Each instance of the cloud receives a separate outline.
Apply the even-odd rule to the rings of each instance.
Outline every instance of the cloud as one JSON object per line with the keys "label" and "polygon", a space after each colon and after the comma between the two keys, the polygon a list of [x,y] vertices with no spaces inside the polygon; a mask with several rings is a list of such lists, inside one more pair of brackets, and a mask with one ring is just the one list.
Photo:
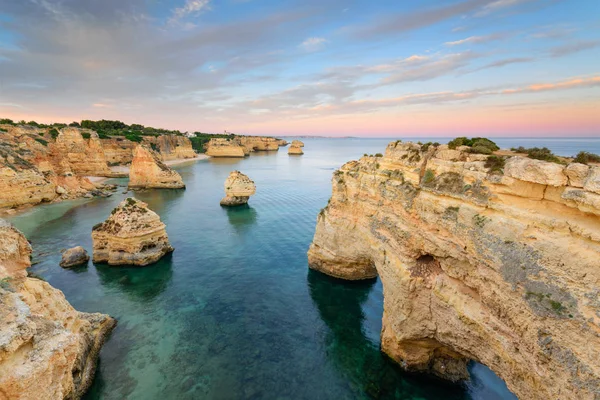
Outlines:
{"label": "cloud", "polygon": [[187,0],[183,6],[184,7],[175,8],[172,13],[171,22],[175,22],[190,15],[194,15],[198,14],[204,10],[209,9],[211,0]]}
{"label": "cloud", "polygon": [[477,44],[484,43],[497,40],[506,36],[503,34],[492,34],[494,35],[478,36],[472,36],[461,40],[448,42],[445,43],[446,46],[456,46],[466,44]]}
{"label": "cloud", "polygon": [[576,78],[562,81],[555,83],[539,83],[520,88],[502,90],[502,94],[532,93],[536,92],[560,90],[564,90],[582,88],[600,87],[600,76],[594,76],[596,77],[582,78]]}
{"label": "cloud", "polygon": [[600,46],[600,40],[581,40],[577,41],[573,41],[559,46],[554,47],[549,50],[549,57],[561,57],[572,54],[591,49]]}
{"label": "cloud", "polygon": [[323,49],[323,48],[327,42],[327,40],[323,38],[317,37],[310,37],[302,42],[299,46],[303,49],[308,52],[315,52]]}
{"label": "cloud", "polygon": [[509,58],[503,59],[486,64],[479,68],[477,68],[468,72],[471,73],[486,69],[495,68],[499,68],[508,65],[522,63],[534,62],[537,59],[528,57],[517,57],[513,58]]}
{"label": "cloud", "polygon": [[478,17],[485,16],[489,14],[505,8],[513,7],[518,5],[530,2],[535,0],[496,0],[484,6],[482,10],[475,15]]}

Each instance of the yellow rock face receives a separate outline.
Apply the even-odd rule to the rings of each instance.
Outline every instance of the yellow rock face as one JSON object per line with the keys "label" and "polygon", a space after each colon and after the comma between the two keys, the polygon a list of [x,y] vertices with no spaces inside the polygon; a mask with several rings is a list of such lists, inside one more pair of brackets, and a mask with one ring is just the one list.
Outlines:
{"label": "yellow rock face", "polygon": [[99,351],[107,336],[116,324],[115,320],[106,315],[77,312],[66,300],[61,292],[40,280],[26,277],[25,270],[30,264],[31,247],[23,235],[9,224],[0,219],[0,398],[5,399],[78,399],[87,391],[93,380]]}
{"label": "yellow rock face", "polygon": [[226,197],[221,200],[220,204],[224,206],[233,206],[246,204],[248,201],[250,196],[254,195],[256,191],[255,183],[247,176],[239,171],[232,171],[226,180],[224,185],[226,194]]}
{"label": "yellow rock face", "polygon": [[133,158],[133,152],[137,144],[129,140],[122,138],[118,139],[114,138],[100,140],[105,154],[106,159],[109,164],[119,164],[123,165],[131,163]]}
{"label": "yellow rock face", "polygon": [[216,138],[209,141],[206,146],[206,155],[213,157],[239,157],[243,158],[246,155],[244,147],[240,145],[237,141],[228,139]]}
{"label": "yellow rock face", "polygon": [[[88,130],[70,127],[66,127],[61,130],[54,144],[50,144],[51,151],[63,158],[69,163],[71,171],[75,174],[80,175],[105,176],[110,176],[111,172],[107,163],[102,144],[96,132]],[[90,137],[87,139],[83,138],[83,134]]]}
{"label": "yellow rock face", "polygon": [[301,146],[296,146],[293,144],[289,147],[288,152],[288,154],[291,155],[300,155],[304,154]]}
{"label": "yellow rock face", "polygon": [[278,139],[269,137],[247,136],[241,136],[237,138],[242,146],[246,148],[249,152],[256,151],[278,151],[280,146],[280,142]]}
{"label": "yellow rock face", "polygon": [[[569,186],[563,166],[532,163],[527,159],[508,159],[510,175],[489,172],[484,157],[443,146],[422,151],[418,144],[396,142],[389,145],[384,157],[367,157],[346,164],[333,175],[333,193],[330,203],[319,215],[314,239],[308,253],[311,268],[343,279],[363,279],[379,276],[383,282],[384,302],[382,350],[407,370],[430,372],[451,380],[466,378],[466,362],[471,359],[485,364],[506,381],[509,388],[521,399],[597,399],[600,395],[600,201],[595,192]],[[585,177],[577,176],[578,187],[584,182],[593,189],[596,167],[592,167]],[[525,170],[517,171],[515,165],[523,165]]]}
{"label": "yellow rock face", "polygon": [[293,140],[291,144],[291,146],[300,147],[304,147],[304,143],[302,141],[298,140]]}
{"label": "yellow rock face", "polygon": [[143,143],[153,146],[159,154],[163,162],[164,161],[179,159],[197,158],[197,153],[193,150],[191,141],[187,137],[175,135],[163,135],[156,137],[145,137]]}
{"label": "yellow rock face", "polygon": [[129,188],[166,188],[170,189],[185,188],[182,178],[178,173],[167,166],[161,161],[157,153],[143,145],[138,145],[135,150],[133,159],[131,164],[129,176]]}
{"label": "yellow rock face", "polygon": [[109,218],[104,222],[95,226],[92,232],[93,246],[93,262],[105,262],[111,265],[131,265],[144,266],[154,263],[167,254],[174,250],[170,245],[164,224],[160,221],[160,217],[148,208],[146,203],[129,197],[122,202],[114,209]]}

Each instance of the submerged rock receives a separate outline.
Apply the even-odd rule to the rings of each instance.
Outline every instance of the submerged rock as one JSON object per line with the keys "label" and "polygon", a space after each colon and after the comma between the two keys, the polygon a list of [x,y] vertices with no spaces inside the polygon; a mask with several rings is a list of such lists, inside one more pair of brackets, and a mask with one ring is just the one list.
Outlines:
{"label": "submerged rock", "polygon": [[62,258],[59,265],[64,268],[69,268],[80,265],[85,264],[89,261],[90,258],[86,250],[82,246],[78,246],[73,248],[65,250],[62,254]]}
{"label": "submerged rock", "polygon": [[220,204],[224,206],[235,206],[247,204],[250,196],[254,195],[256,191],[256,187],[253,181],[246,175],[238,171],[232,171],[225,182],[225,187],[226,197],[221,200]]}
{"label": "submerged rock", "polygon": [[186,188],[180,175],[162,162],[158,154],[144,145],[138,145],[135,150],[133,160],[130,168],[129,179],[129,188],[166,188],[171,189]]}
{"label": "submerged rock", "polygon": [[93,262],[105,262],[111,265],[131,265],[144,266],[156,262],[165,255],[173,251],[168,239],[164,224],[156,213],[149,209],[146,203],[132,198],[128,198],[123,201],[111,212],[111,216],[104,222],[95,226],[92,231],[93,247]]}
{"label": "submerged rock", "polygon": [[63,293],[42,280],[27,277],[26,268],[30,266],[31,247],[25,237],[16,229],[4,221],[0,221],[0,399],[80,399],[93,382],[99,352],[105,340],[117,323],[109,315],[77,312],[66,300]]}
{"label": "submerged rock", "polygon": [[[521,399],[595,399],[600,395],[600,304],[598,296],[600,292],[600,195],[596,191],[597,175],[581,166],[570,167],[566,174],[562,165],[520,157],[508,158],[505,168],[491,169],[489,156],[471,153],[461,147],[451,152],[444,144],[437,148],[398,142],[389,143],[384,156],[366,156],[346,164],[333,174],[331,200],[318,216],[315,235],[308,253],[309,267],[329,275],[350,280],[380,278],[383,286],[384,306],[380,348],[406,370],[428,372],[453,381],[467,377],[466,365],[470,359],[485,364],[506,382],[509,389]],[[566,186],[569,181],[582,188]]]}

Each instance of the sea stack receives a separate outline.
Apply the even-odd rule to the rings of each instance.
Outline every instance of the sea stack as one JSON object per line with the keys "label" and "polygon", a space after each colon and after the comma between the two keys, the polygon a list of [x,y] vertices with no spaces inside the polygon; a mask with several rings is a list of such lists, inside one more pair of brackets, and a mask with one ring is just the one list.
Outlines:
{"label": "sea stack", "polygon": [[222,138],[214,138],[209,141],[206,146],[206,155],[213,157],[244,158],[247,154],[247,153],[242,145],[240,145],[238,141]]}
{"label": "sea stack", "polygon": [[62,258],[59,265],[64,268],[70,268],[81,265],[86,264],[90,258],[86,250],[82,246],[78,246],[73,248],[65,250],[62,254]]}
{"label": "sea stack", "polygon": [[83,396],[93,381],[99,353],[104,341],[117,323],[109,315],[78,312],[67,301],[63,293],[42,280],[27,276],[26,270],[30,265],[31,246],[21,232],[0,218],[0,399],[78,399]]}
{"label": "sea stack", "polygon": [[302,141],[298,140],[293,140],[291,144],[291,146],[302,147],[304,147],[304,143]]}
{"label": "sea stack", "polygon": [[156,213],[149,209],[146,203],[132,198],[128,198],[123,201],[112,211],[110,216],[106,221],[95,226],[92,231],[93,247],[93,262],[105,262],[111,265],[128,265],[145,266],[156,262],[165,255],[173,251],[168,239],[164,224]]}
{"label": "sea stack", "polygon": [[288,154],[291,155],[302,155],[304,154],[302,149],[303,143],[301,147],[299,144],[295,143],[294,142],[300,142],[298,141],[294,141],[288,149]]}
{"label": "sea stack", "polygon": [[139,144],[135,149],[133,158],[130,169],[129,178],[129,188],[162,188],[173,189],[186,188],[179,173],[171,169],[161,161],[160,156],[154,151],[144,145]]}
{"label": "sea stack", "polygon": [[232,171],[225,182],[225,187],[226,197],[221,200],[220,204],[223,206],[237,206],[247,204],[250,196],[254,195],[256,191],[255,183],[247,176],[239,171]]}
{"label": "sea stack", "polygon": [[366,156],[346,164],[333,174],[331,200],[318,216],[315,235],[308,254],[309,267],[338,278],[352,280],[380,278],[383,286],[384,306],[380,349],[407,370],[428,372],[453,381],[468,378],[467,363],[472,360],[485,364],[506,382],[509,389],[520,399],[597,399],[600,394],[600,263],[600,167],[570,166],[518,156],[507,157],[474,153],[471,148],[425,145],[397,141],[389,144],[384,155]]}

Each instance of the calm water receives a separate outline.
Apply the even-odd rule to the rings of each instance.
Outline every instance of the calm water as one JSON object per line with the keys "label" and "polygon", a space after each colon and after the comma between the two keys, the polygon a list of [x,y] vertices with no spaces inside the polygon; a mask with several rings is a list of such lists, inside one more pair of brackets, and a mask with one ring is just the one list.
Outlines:
{"label": "calm water", "polygon": [[[72,271],[59,268],[60,249],[81,245],[91,251],[91,226],[105,219],[126,194],[117,194],[111,198],[69,202],[39,207],[11,219],[33,242],[35,264],[31,270],[64,292],[68,300],[79,310],[108,313],[120,322],[102,351],[99,370],[88,399],[391,399],[512,399],[502,382],[482,365],[471,365],[473,379],[469,385],[452,385],[426,376],[405,374],[378,351],[383,303],[380,281],[353,283],[336,280],[308,270],[306,252],[313,236],[317,214],[331,195],[330,177],[335,168],[366,153],[382,152],[390,139],[356,140],[307,139],[304,157],[289,157],[285,149],[275,154],[257,153],[243,160],[208,160],[177,167],[188,187],[185,191],[156,190],[134,195],[149,204],[164,220],[175,252],[155,265],[143,268],[110,267],[92,264]],[[257,192],[247,208],[225,209],[218,205],[224,194],[223,183],[230,171],[236,169],[248,174],[257,184]]]}

